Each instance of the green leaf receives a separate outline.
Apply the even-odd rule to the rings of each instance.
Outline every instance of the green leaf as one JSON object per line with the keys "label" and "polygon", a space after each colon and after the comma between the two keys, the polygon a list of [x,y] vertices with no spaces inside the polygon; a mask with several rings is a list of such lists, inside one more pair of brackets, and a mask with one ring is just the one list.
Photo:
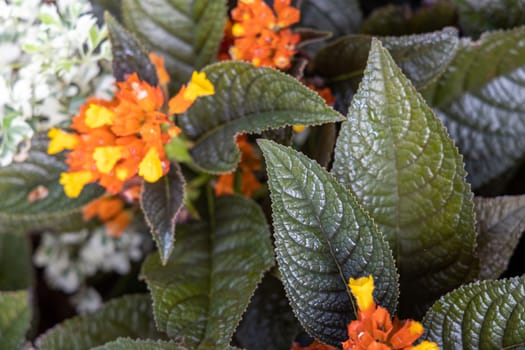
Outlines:
{"label": "green leaf", "polygon": [[97,347],[91,350],[190,350],[183,346],[173,342],[158,341],[150,340],[135,340],[128,338],[120,338],[115,341],[110,342],[102,346]]}
{"label": "green leaf", "polygon": [[215,211],[210,223],[200,222],[189,225],[178,225],[177,242],[172,256],[165,267],[160,264],[157,254],[149,255],[143,266],[143,274],[153,297],[155,317],[158,328],[172,337],[184,337],[185,345],[195,350],[215,348],[220,349],[227,346],[257,284],[266,270],[273,264],[273,258],[269,229],[264,216],[258,205],[246,198],[238,196],[218,198],[215,205]]}
{"label": "green leaf", "polygon": [[294,316],[281,282],[275,277],[268,274],[263,280],[253,296],[249,306],[245,313],[241,322],[238,327],[234,338],[240,346],[252,350],[290,350],[292,342],[301,330],[301,326]]}
{"label": "green leaf", "polygon": [[374,296],[375,300],[393,313],[396,308],[398,293],[397,274],[391,251],[376,226],[351,193],[340,184],[318,164],[295,150],[266,140],[259,140],[266,161],[272,204],[272,212],[277,259],[286,293],[296,316],[308,333],[324,342],[335,345],[347,339],[347,324],[354,318],[355,310],[347,284],[350,277],[356,278],[373,274],[376,286]]}
{"label": "green leaf", "polygon": [[[458,47],[459,42],[457,29],[447,28],[443,30],[430,33],[398,37],[387,37],[381,38],[384,45],[390,52],[395,61],[418,89],[422,89],[444,72],[447,66],[452,60]],[[332,81],[342,81],[361,76],[365,68],[372,38],[366,35],[349,35],[320,50],[313,60],[313,69],[320,75]]]}
{"label": "green leaf", "polygon": [[79,350],[90,349],[121,337],[134,337],[158,339],[165,337],[157,331],[153,319],[151,301],[148,295],[127,295],[110,301],[97,311],[93,313],[74,317],[56,326],[38,338],[36,342],[39,350]]}
{"label": "green leaf", "polygon": [[525,26],[514,30],[495,32],[483,35],[479,41],[472,42],[467,39],[463,40],[455,58],[439,81],[425,92],[425,97],[447,128],[464,157],[469,178],[473,188],[477,188],[504,173],[521,161],[525,154]]}
{"label": "green leaf", "polygon": [[484,279],[493,279],[497,278],[505,271],[525,228],[525,195],[519,196],[505,196],[493,198],[475,198],[474,201],[476,206],[477,218],[478,244],[478,251],[480,259],[480,277]]}
{"label": "green leaf", "polygon": [[401,296],[400,306],[401,312],[412,314],[421,312],[441,295],[476,276],[477,260],[474,256],[476,238],[472,197],[460,155],[443,127],[422,98],[397,66],[388,52],[379,41],[374,39],[364,76],[348,114],[348,121],[342,124],[335,151],[335,158],[332,172],[340,182],[353,191],[385,235],[393,251],[400,274]]}
{"label": "green leaf", "polygon": [[462,29],[466,35],[474,36],[478,36],[485,31],[499,29],[505,29],[519,26],[525,24],[525,1],[521,0],[492,0],[488,1],[470,0],[453,0],[458,9],[459,21]]}
{"label": "green leaf", "polygon": [[303,0],[300,7],[301,15],[300,25],[308,28],[312,28],[324,31],[328,31],[332,33],[334,37],[339,37],[346,34],[354,33],[358,30],[362,17],[362,12],[360,6],[359,1],[355,0],[333,0],[329,1]]}
{"label": "green leaf", "polygon": [[203,70],[215,88],[215,94],[209,97],[199,98],[191,108],[179,118],[178,124],[189,137],[195,140],[195,145],[190,152],[196,164],[205,171],[212,173],[230,172],[234,170],[240,158],[239,152],[235,143],[235,134],[261,132],[270,128],[278,128],[290,125],[312,125],[344,120],[344,117],[330,108],[318,94],[291,77],[271,68],[257,68],[245,62],[225,62],[212,65]]}
{"label": "green leaf", "polygon": [[224,32],[226,16],[226,0],[158,0],[146,2],[138,0],[122,0],[122,9],[125,26],[134,32],[140,40],[148,45],[149,49],[162,55],[165,59],[166,67],[175,83],[179,85],[188,81],[194,70],[199,70],[216,59],[218,48]]}
{"label": "green leaf", "polygon": [[113,73],[117,81],[125,81],[127,75],[131,74],[136,72],[141,80],[145,81],[153,86],[158,85],[158,77],[154,66],[149,59],[148,53],[137,39],[128,31],[112,16],[107,11],[105,14],[105,20],[108,30],[108,34],[111,44],[113,59],[112,61]]}
{"label": "green leaf", "polygon": [[26,236],[25,235],[6,233],[0,234],[0,290],[5,291],[11,291],[24,289],[28,289],[32,284],[33,271],[32,270],[30,245]]}
{"label": "green leaf", "polygon": [[0,350],[8,350],[19,349],[25,339],[25,335],[30,327],[31,315],[29,303],[29,297],[27,291],[19,291],[15,292],[0,292]]}
{"label": "green leaf", "polygon": [[174,246],[175,238],[175,223],[176,217],[184,202],[184,190],[185,182],[179,167],[176,163],[172,163],[168,174],[154,183],[144,182],[140,200],[141,207],[152,233],[153,237],[157,244],[163,266],[167,263]]}
{"label": "green leaf", "polygon": [[443,297],[433,305],[426,315],[423,322],[425,330],[423,337],[437,343],[441,350],[514,349],[522,349],[525,345],[525,277],[517,277],[508,280],[490,281],[483,281],[463,286]]}
{"label": "green leaf", "polygon": [[[67,197],[59,183],[60,173],[67,170],[63,156],[52,156],[47,154],[47,147],[48,139],[43,137],[34,137],[28,159],[20,163],[14,163],[7,167],[0,168],[0,192],[2,196],[0,203],[0,232],[6,232],[13,231],[20,232],[31,229],[48,229],[60,231],[72,231],[85,226],[81,211],[84,205],[103,193],[99,186],[93,185],[85,187],[80,196],[74,199]],[[42,198],[31,201],[30,194],[40,191],[47,194]]]}

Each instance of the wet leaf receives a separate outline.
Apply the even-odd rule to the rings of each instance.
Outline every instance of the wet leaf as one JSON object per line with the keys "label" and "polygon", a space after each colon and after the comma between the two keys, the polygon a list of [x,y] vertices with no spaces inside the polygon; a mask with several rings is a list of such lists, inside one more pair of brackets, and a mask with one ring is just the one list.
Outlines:
{"label": "wet leaf", "polygon": [[0,350],[8,350],[19,349],[25,339],[25,333],[30,329],[31,313],[29,303],[29,294],[25,291],[19,291],[15,292],[0,292]]}
{"label": "wet leaf", "polygon": [[519,242],[525,228],[525,195],[520,196],[506,196],[491,198],[475,198],[477,217],[478,245],[478,251],[480,259],[480,277],[484,279],[494,279],[499,277],[506,269],[515,249]]}
{"label": "wet leaf", "polygon": [[179,167],[176,163],[172,163],[169,172],[155,183],[149,183],[144,180],[140,201],[141,207],[158,248],[161,260],[164,265],[166,264],[174,247],[175,239],[175,222],[177,215],[183,204],[184,200],[184,193],[185,181],[180,171]]}
{"label": "wet leaf", "polygon": [[153,297],[156,323],[159,329],[165,332],[171,337],[183,337],[186,345],[191,349],[200,350],[227,347],[234,331],[248,305],[251,296],[265,271],[271,267],[273,260],[269,229],[264,216],[258,205],[244,197],[236,196],[218,197],[215,204],[215,210],[210,223],[202,222],[177,226],[177,243],[171,258],[166,266],[161,266],[157,253],[148,257],[143,266],[143,274]]}
{"label": "wet leaf", "polygon": [[296,316],[309,334],[334,346],[347,339],[347,324],[355,317],[352,297],[347,287],[349,278],[373,275],[376,283],[375,300],[393,313],[396,309],[398,293],[397,274],[391,252],[381,233],[353,195],[340,184],[317,163],[291,148],[279,145],[271,141],[259,140],[266,161],[272,204],[272,213],[277,260],[282,279],[288,298]]}
{"label": "wet leaf", "polygon": [[240,158],[239,152],[235,143],[235,135],[241,133],[258,133],[271,128],[275,129],[290,125],[314,125],[344,120],[344,117],[330,108],[318,94],[291,77],[271,68],[256,68],[252,65],[244,62],[225,62],[212,65],[203,70],[215,88],[215,95],[197,99],[192,107],[179,118],[178,124],[189,137],[195,141],[195,145],[190,152],[197,166],[210,173],[224,173],[234,170]]}
{"label": "wet leaf", "polygon": [[414,316],[421,313],[441,295],[476,277],[478,260],[474,256],[476,238],[472,197],[461,157],[439,120],[394,62],[387,50],[383,48],[378,40],[374,40],[362,82],[348,113],[348,121],[342,124],[335,152],[335,159],[332,171],[338,180],[353,191],[385,235],[393,251],[400,274],[401,295],[400,313]]}
{"label": "wet leaf", "polygon": [[510,349],[522,349],[525,344],[525,296],[525,282],[524,277],[518,277],[507,280],[491,281],[483,281],[463,286],[443,297],[433,305],[426,315],[423,321],[425,333],[422,337],[437,342],[441,350]]}

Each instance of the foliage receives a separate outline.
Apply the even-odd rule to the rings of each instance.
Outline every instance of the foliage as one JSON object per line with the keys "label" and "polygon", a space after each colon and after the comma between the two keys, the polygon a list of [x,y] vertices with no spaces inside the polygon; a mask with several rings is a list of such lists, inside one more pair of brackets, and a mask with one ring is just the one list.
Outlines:
{"label": "foliage", "polygon": [[[522,183],[525,166],[525,28],[521,1],[412,1],[412,7],[375,1],[203,0],[136,0],[79,2],[29,0],[0,3],[0,49],[13,54],[0,58],[0,100],[0,329],[0,348],[71,349],[290,350],[311,349],[371,349],[380,343],[386,349],[466,349],[521,348],[525,343],[525,279],[523,265],[512,269],[525,227],[525,189]],[[67,293],[79,314],[57,324],[46,324],[47,287]],[[119,82],[107,93],[107,81]]]}

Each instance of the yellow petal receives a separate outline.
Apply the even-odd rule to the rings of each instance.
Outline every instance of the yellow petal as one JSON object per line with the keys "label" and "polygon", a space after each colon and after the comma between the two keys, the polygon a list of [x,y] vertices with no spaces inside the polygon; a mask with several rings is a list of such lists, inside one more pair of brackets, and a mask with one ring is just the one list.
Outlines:
{"label": "yellow petal", "polygon": [[93,153],[93,159],[95,160],[96,166],[99,171],[104,174],[109,174],[112,170],[116,163],[122,158],[123,148],[122,146],[103,146],[99,147],[96,147]]}
{"label": "yellow petal", "polygon": [[439,348],[437,344],[434,342],[424,341],[419,344],[413,347],[412,346],[412,350],[439,350]]}
{"label": "yellow petal", "polygon": [[194,71],[191,79],[184,93],[184,98],[187,100],[194,100],[199,97],[204,96],[212,95],[215,93],[213,84],[206,78],[205,72],[199,73]]}
{"label": "yellow petal", "polygon": [[63,185],[65,194],[71,198],[75,198],[79,196],[84,186],[92,181],[92,176],[91,172],[87,171],[77,171],[79,172],[62,173],[60,177],[59,183]]}
{"label": "yellow petal", "polygon": [[420,335],[423,333],[424,329],[421,323],[420,323],[416,321],[412,321],[410,324],[410,326],[409,330],[411,335],[419,334]]}
{"label": "yellow petal", "polygon": [[142,160],[139,165],[139,170],[138,174],[144,178],[148,182],[152,183],[157,181],[163,174],[161,160],[160,160],[158,152],[156,148],[151,148],[146,155]]}
{"label": "yellow petal", "polygon": [[358,307],[361,311],[365,311],[370,307],[374,305],[373,295],[374,285],[374,281],[372,275],[367,277],[363,277],[356,279],[350,278],[349,282],[349,286],[353,295],[357,301]]}
{"label": "yellow petal", "polygon": [[303,125],[295,125],[292,127],[295,132],[299,133],[305,130],[307,128]]}
{"label": "yellow petal", "polygon": [[232,32],[233,36],[237,37],[240,36],[244,35],[245,31],[244,28],[241,24],[237,23],[232,26]]}
{"label": "yellow petal", "polygon": [[78,142],[78,138],[77,135],[67,133],[59,129],[55,128],[51,128],[48,132],[48,136],[50,140],[48,147],[48,154],[55,154],[60,152],[66,149],[70,150],[74,148]]}
{"label": "yellow petal", "polygon": [[106,125],[112,125],[113,121],[115,117],[115,113],[109,109],[105,107],[94,104],[90,104],[88,108],[85,113],[86,118],[85,119],[85,123],[88,127],[93,128],[100,127]]}

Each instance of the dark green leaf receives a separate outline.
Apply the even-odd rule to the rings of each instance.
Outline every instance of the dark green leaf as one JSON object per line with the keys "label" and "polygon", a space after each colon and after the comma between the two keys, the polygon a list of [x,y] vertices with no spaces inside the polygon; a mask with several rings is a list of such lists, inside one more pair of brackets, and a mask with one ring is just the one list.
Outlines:
{"label": "dark green leaf", "polygon": [[[67,170],[63,156],[52,156],[47,154],[47,147],[48,139],[43,137],[35,137],[28,159],[21,163],[14,163],[7,167],[0,168],[0,192],[2,196],[0,203],[0,232],[7,232],[15,230],[19,232],[29,229],[48,229],[65,231],[78,229],[86,225],[82,219],[81,209],[87,203],[103,193],[101,189],[95,185],[87,186],[78,198],[73,199],[66,196],[62,187],[59,183],[60,173]],[[33,193],[41,192],[43,197],[31,199]]]}
{"label": "dark green leaf", "polygon": [[266,161],[272,204],[272,212],[277,258],[284,286],[294,312],[305,329],[313,336],[329,344],[338,345],[347,338],[347,326],[350,320],[355,318],[352,298],[347,287],[348,279],[373,274],[377,288],[374,292],[375,300],[393,313],[396,309],[398,293],[397,274],[391,251],[376,226],[351,193],[340,184],[318,164],[295,150],[266,140],[259,140]]}
{"label": "dark green leaf", "polygon": [[168,174],[154,183],[144,182],[140,200],[141,207],[152,233],[153,237],[157,244],[161,260],[165,266],[173,249],[175,240],[175,220],[178,213],[183,204],[184,198],[184,190],[185,182],[179,167],[176,163],[172,163]]}
{"label": "dark green leaf", "polygon": [[16,292],[0,292],[0,350],[8,350],[19,349],[21,344],[24,342],[26,333],[29,329],[30,325],[31,315],[29,304],[29,297],[27,291],[20,291]]}
{"label": "dark green leaf", "polygon": [[211,223],[200,222],[189,225],[178,225],[177,230],[177,242],[172,256],[165,267],[161,266],[157,253],[149,256],[143,266],[143,274],[153,297],[156,322],[159,329],[165,332],[171,337],[183,337],[186,345],[194,350],[221,349],[227,346],[257,284],[266,270],[273,264],[273,257],[269,229],[261,209],[249,199],[238,196],[222,197],[217,199]]}
{"label": "dark green leaf", "polygon": [[335,159],[332,171],[338,180],[353,191],[385,235],[393,251],[400,274],[401,296],[400,311],[414,315],[414,311],[422,312],[442,294],[477,276],[476,269],[478,261],[474,256],[476,238],[472,197],[461,157],[439,120],[394,62],[387,50],[382,47],[380,42],[374,39],[364,76],[348,114],[348,121],[342,124],[335,152]]}
{"label": "dark green leaf", "polygon": [[193,71],[199,69],[216,60],[219,44],[223,36],[226,17],[226,0],[158,0],[146,2],[138,0],[122,0],[123,19],[126,27],[133,31],[141,41],[148,45],[149,49],[162,55],[165,59],[166,67],[175,83],[179,85],[188,81]]}
{"label": "dark green leaf", "polygon": [[[446,68],[453,58],[458,47],[459,40],[457,29],[447,28],[441,31],[430,33],[400,37],[387,37],[381,38],[384,45],[390,52],[395,61],[419,90],[437,78]],[[315,57],[313,63],[313,68],[317,73],[331,81],[342,81],[361,76],[366,64],[372,37],[365,35],[352,35],[342,38],[321,50]]]}
{"label": "dark green leaf", "polygon": [[300,22],[301,26],[330,32],[336,37],[356,32],[359,27],[362,18],[362,14],[358,0],[333,0],[329,1],[307,0],[302,0],[300,9],[301,13],[301,18]]}
{"label": "dark green leaf", "polygon": [[158,77],[154,66],[149,59],[148,53],[134,36],[128,31],[114,18],[107,12],[105,14],[105,20],[108,30],[108,34],[111,44],[113,59],[112,61],[113,73],[117,81],[125,81],[127,75],[131,74],[136,72],[141,80],[148,82],[152,86],[158,85]]}
{"label": "dark green leaf", "polygon": [[301,329],[300,325],[294,316],[285,294],[282,284],[276,277],[268,274],[263,280],[253,296],[250,304],[244,315],[235,335],[238,344],[243,347],[250,350],[290,350],[292,342]]}
{"label": "dark green leaf", "polygon": [[32,271],[30,245],[25,235],[5,233],[0,234],[0,290],[5,291],[11,291],[25,289],[29,289],[32,283]]}
{"label": "dark green leaf", "polygon": [[250,64],[242,62],[224,62],[207,67],[204,71],[215,88],[215,95],[198,99],[190,109],[180,117],[179,124],[186,134],[195,141],[195,145],[191,150],[191,154],[196,164],[204,170],[213,173],[229,172],[235,169],[240,157],[234,138],[237,133],[261,132],[270,128],[278,128],[294,124],[307,125],[320,124],[344,120],[344,117],[330,108],[316,92],[303,85],[295,79],[271,68],[256,68]]}
{"label": "dark green leaf", "polygon": [[120,338],[115,341],[113,341],[102,346],[97,347],[91,350],[190,350],[182,345],[179,345],[173,342],[158,341],[152,340],[135,340],[128,338]]}
{"label": "dark green leaf", "polygon": [[525,155],[525,27],[507,31],[494,32],[482,36],[481,40],[474,42],[464,39],[456,56],[437,84],[425,92],[427,100],[442,120],[464,156],[470,183],[477,188],[507,171],[519,162]]}
{"label": "dark green leaf", "polygon": [[478,239],[478,251],[480,259],[480,277],[484,279],[493,279],[497,278],[505,271],[525,228],[525,195],[520,196],[505,196],[493,198],[475,198],[477,217]]}
{"label": "dark green leaf", "polygon": [[525,281],[523,276],[506,280],[477,282],[472,284],[463,286],[443,297],[433,305],[426,315],[423,322],[425,330],[423,337],[437,343],[441,350],[523,349],[525,345]]}
{"label": "dark green leaf", "polygon": [[121,14],[121,0],[90,0],[93,8],[93,12],[100,21],[104,21],[104,11],[108,11],[118,20],[120,20]]}
{"label": "dark green leaf", "polygon": [[506,29],[525,24],[525,1],[521,0],[453,0],[458,8],[459,21],[462,29],[467,35],[473,36],[477,36],[485,31],[497,29]]}
{"label": "dark green leaf", "polygon": [[36,343],[39,350],[87,350],[93,347],[107,343],[120,337],[133,337],[159,339],[165,337],[157,331],[154,324],[150,297],[146,295],[128,295],[118,299],[112,300],[107,303],[99,310],[91,314],[81,315],[65,321],[47,332],[38,338]]}

